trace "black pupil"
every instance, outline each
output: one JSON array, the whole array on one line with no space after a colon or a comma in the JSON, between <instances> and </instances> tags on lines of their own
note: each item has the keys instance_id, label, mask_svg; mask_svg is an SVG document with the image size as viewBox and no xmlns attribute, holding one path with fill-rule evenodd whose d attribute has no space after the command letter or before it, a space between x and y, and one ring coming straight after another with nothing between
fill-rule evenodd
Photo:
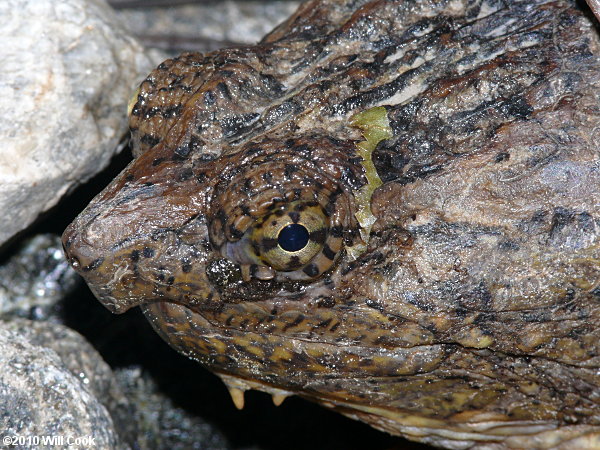
<instances>
[{"instance_id":1,"label":"black pupil","mask_svg":"<svg viewBox=\"0 0 600 450\"><path fill-rule=\"evenodd\" d=\"M278 237L278 243L280 247L289 252L294 252L303 249L308 244L309 238L308 230L304 226L297 224L290 224L281 230Z\"/></svg>"}]
</instances>

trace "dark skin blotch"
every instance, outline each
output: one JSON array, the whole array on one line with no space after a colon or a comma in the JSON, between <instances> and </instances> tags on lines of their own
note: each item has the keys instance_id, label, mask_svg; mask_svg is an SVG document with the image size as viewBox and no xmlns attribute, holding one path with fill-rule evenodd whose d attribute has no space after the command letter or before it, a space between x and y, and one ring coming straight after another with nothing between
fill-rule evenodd
<instances>
[{"instance_id":1,"label":"dark skin blotch","mask_svg":"<svg viewBox=\"0 0 600 450\"><path fill-rule=\"evenodd\" d=\"M296 165L290 164L286 164L285 167L285 174L286 178L290 179L293 173L298 171L298 167Z\"/></svg>"},{"instance_id":2,"label":"dark skin blotch","mask_svg":"<svg viewBox=\"0 0 600 450\"><path fill-rule=\"evenodd\" d=\"M244 215L249 216L251 216L251 214L250 210L247 205L242 204L241 206L240 204L240 209Z\"/></svg>"},{"instance_id":3,"label":"dark skin blotch","mask_svg":"<svg viewBox=\"0 0 600 450\"><path fill-rule=\"evenodd\" d=\"M350 262L348 265L342 268L341 274L345 276L346 275L357 267L357 263L355 262Z\"/></svg>"},{"instance_id":4,"label":"dark skin blotch","mask_svg":"<svg viewBox=\"0 0 600 450\"><path fill-rule=\"evenodd\" d=\"M324 243L327 235L326 231L324 228L320 228L322 229L315 230L309 233L309 236L311 240L320 244ZM328 246L325 247L329 250L329 254L331 254L335 255ZM330 259L334 259L328 256L328 254L325 255ZM324 247L324 251L325 253L325 249Z\"/></svg>"},{"instance_id":5,"label":"dark skin blotch","mask_svg":"<svg viewBox=\"0 0 600 450\"><path fill-rule=\"evenodd\" d=\"M495 162L497 163L511 159L510 158L510 154L507 152L501 152L497 154L495 158Z\"/></svg>"},{"instance_id":6,"label":"dark skin blotch","mask_svg":"<svg viewBox=\"0 0 600 450\"><path fill-rule=\"evenodd\" d=\"M298 315L294 321L285 325L283 329L284 332L291 328L295 327L299 325L305 320L305 316L301 314L299 315Z\"/></svg>"},{"instance_id":7,"label":"dark skin blotch","mask_svg":"<svg viewBox=\"0 0 600 450\"><path fill-rule=\"evenodd\" d=\"M182 182L192 178L194 176L193 172L191 168L187 168L180 172L178 176L178 181L182 181Z\"/></svg>"},{"instance_id":8,"label":"dark skin blotch","mask_svg":"<svg viewBox=\"0 0 600 450\"><path fill-rule=\"evenodd\" d=\"M322 298L321 296L317 302L317 306L321 308L330 308L334 307L336 303L334 299L331 297L327 297L323 296Z\"/></svg>"},{"instance_id":9,"label":"dark skin blotch","mask_svg":"<svg viewBox=\"0 0 600 450\"><path fill-rule=\"evenodd\" d=\"M330 233L333 237L337 238L341 238L343 235L343 227L340 225L336 225L330 229Z\"/></svg>"},{"instance_id":10,"label":"dark skin blotch","mask_svg":"<svg viewBox=\"0 0 600 450\"><path fill-rule=\"evenodd\" d=\"M297 224L300 220L300 215L299 213L295 211L292 211L288 213L288 215L294 224Z\"/></svg>"},{"instance_id":11,"label":"dark skin blotch","mask_svg":"<svg viewBox=\"0 0 600 450\"><path fill-rule=\"evenodd\" d=\"M382 313L384 313L385 310L383 306L378 302L374 300L370 299L366 299L365 302L365 304L369 307L374 309Z\"/></svg>"},{"instance_id":12,"label":"dark skin blotch","mask_svg":"<svg viewBox=\"0 0 600 450\"><path fill-rule=\"evenodd\" d=\"M311 277L316 277L319 273L320 272L317 266L316 265L311 263L312 264L307 265L303 270L304 273Z\"/></svg>"},{"instance_id":13,"label":"dark skin blotch","mask_svg":"<svg viewBox=\"0 0 600 450\"><path fill-rule=\"evenodd\" d=\"M290 259L289 263L287 264L288 268L292 269L298 267L300 264L300 260L298 256L292 256Z\"/></svg>"},{"instance_id":14,"label":"dark skin blotch","mask_svg":"<svg viewBox=\"0 0 600 450\"><path fill-rule=\"evenodd\" d=\"M243 237L244 233L240 230L239 230L233 225L232 224L229 228L230 233L233 238L236 239L240 239Z\"/></svg>"},{"instance_id":15,"label":"dark skin blotch","mask_svg":"<svg viewBox=\"0 0 600 450\"><path fill-rule=\"evenodd\" d=\"M140 258L140 251L138 250L133 250L130 255L130 258L133 263L138 262Z\"/></svg>"},{"instance_id":16,"label":"dark skin blotch","mask_svg":"<svg viewBox=\"0 0 600 450\"><path fill-rule=\"evenodd\" d=\"M211 91L206 91L204 94L204 99L205 103L207 106L211 106L216 102L216 98L215 94Z\"/></svg>"},{"instance_id":17,"label":"dark skin blotch","mask_svg":"<svg viewBox=\"0 0 600 450\"><path fill-rule=\"evenodd\" d=\"M223 97L224 98L228 100L232 100L230 99L232 98L228 87L225 83L221 82L220 81L217 85L217 88Z\"/></svg>"},{"instance_id":18,"label":"dark skin blotch","mask_svg":"<svg viewBox=\"0 0 600 450\"><path fill-rule=\"evenodd\" d=\"M332 320L332 318L328 318L330 319L327 319L318 323L315 327L316 328L327 328L330 324Z\"/></svg>"},{"instance_id":19,"label":"dark skin blotch","mask_svg":"<svg viewBox=\"0 0 600 450\"><path fill-rule=\"evenodd\" d=\"M261 241L261 246L265 251L266 252L275 248L278 246L278 240L274 238L263 238Z\"/></svg>"},{"instance_id":20,"label":"dark skin blotch","mask_svg":"<svg viewBox=\"0 0 600 450\"><path fill-rule=\"evenodd\" d=\"M151 147L155 146L159 141L160 143L160 139L156 137L149 134L144 134L146 135L142 136L140 140L142 143Z\"/></svg>"},{"instance_id":21,"label":"dark skin blotch","mask_svg":"<svg viewBox=\"0 0 600 450\"><path fill-rule=\"evenodd\" d=\"M503 102L500 108L505 115L509 117L514 117L518 119L525 119L530 116L533 112L533 108L527 101L523 96L515 95Z\"/></svg>"}]
</instances>

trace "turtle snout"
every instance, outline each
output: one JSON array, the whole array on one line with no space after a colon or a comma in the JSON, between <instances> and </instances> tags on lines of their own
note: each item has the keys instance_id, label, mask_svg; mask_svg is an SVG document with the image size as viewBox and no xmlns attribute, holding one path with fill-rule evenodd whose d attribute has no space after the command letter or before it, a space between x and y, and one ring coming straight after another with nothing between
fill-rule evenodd
<instances>
[{"instance_id":1,"label":"turtle snout","mask_svg":"<svg viewBox=\"0 0 600 450\"><path fill-rule=\"evenodd\" d=\"M76 227L77 223L73 222L67 227L62 236L62 243L64 252L68 262L75 271L81 274L91 272L101 264L103 257L98 255L97 247L95 247L85 240L83 234L78 232Z\"/></svg>"},{"instance_id":2,"label":"turtle snout","mask_svg":"<svg viewBox=\"0 0 600 450\"><path fill-rule=\"evenodd\" d=\"M63 249L68 262L77 273L82 276L94 294L108 310L115 313L121 313L138 304L141 297L135 293L135 279L133 267L129 261L123 258L108 245L106 239L106 233L99 233L96 226L88 226L82 227L80 217L67 227L62 236Z\"/></svg>"}]
</instances>

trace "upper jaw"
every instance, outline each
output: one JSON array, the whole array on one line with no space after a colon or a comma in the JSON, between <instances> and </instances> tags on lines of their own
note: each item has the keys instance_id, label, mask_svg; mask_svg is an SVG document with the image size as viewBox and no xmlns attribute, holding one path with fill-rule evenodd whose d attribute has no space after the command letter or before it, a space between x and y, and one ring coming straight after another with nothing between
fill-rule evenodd
<instances>
[{"instance_id":1,"label":"upper jaw","mask_svg":"<svg viewBox=\"0 0 600 450\"><path fill-rule=\"evenodd\" d=\"M120 176L91 202L89 206L67 227L62 237L65 254L72 267L83 277L99 300L111 311L119 313L145 302L160 299L177 301L201 284L206 284L204 267L211 250L207 246L207 232L204 220L202 199L204 195L193 182L179 182L175 176L180 167L165 164L150 173L145 166L147 162L143 155L126 168ZM193 273L186 273L188 266Z\"/></svg>"}]
</instances>

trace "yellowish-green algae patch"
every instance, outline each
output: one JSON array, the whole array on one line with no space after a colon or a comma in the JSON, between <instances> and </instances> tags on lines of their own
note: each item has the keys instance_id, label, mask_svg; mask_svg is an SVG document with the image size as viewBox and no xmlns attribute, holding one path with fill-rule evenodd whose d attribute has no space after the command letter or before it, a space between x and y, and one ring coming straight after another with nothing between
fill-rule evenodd
<instances>
[{"instance_id":1,"label":"yellowish-green algae patch","mask_svg":"<svg viewBox=\"0 0 600 450\"><path fill-rule=\"evenodd\" d=\"M370 232L376 219L371 210L371 199L374 192L382 184L372 160L372 152L380 142L393 136L387 115L387 110L381 105L356 114L350 120L350 125L361 130L363 137L367 140L357 143L358 153L364 159L361 163L365 169L367 184L353 192L358 208L355 215L360 225L361 239L365 243L346 248L351 259L355 259L366 250L368 244Z\"/></svg>"},{"instance_id":2,"label":"yellowish-green algae patch","mask_svg":"<svg viewBox=\"0 0 600 450\"><path fill-rule=\"evenodd\" d=\"M134 107L138 100L138 97L141 91L141 87L138 87L132 95L129 101L128 100L127 111L127 116L130 116Z\"/></svg>"}]
</instances>

